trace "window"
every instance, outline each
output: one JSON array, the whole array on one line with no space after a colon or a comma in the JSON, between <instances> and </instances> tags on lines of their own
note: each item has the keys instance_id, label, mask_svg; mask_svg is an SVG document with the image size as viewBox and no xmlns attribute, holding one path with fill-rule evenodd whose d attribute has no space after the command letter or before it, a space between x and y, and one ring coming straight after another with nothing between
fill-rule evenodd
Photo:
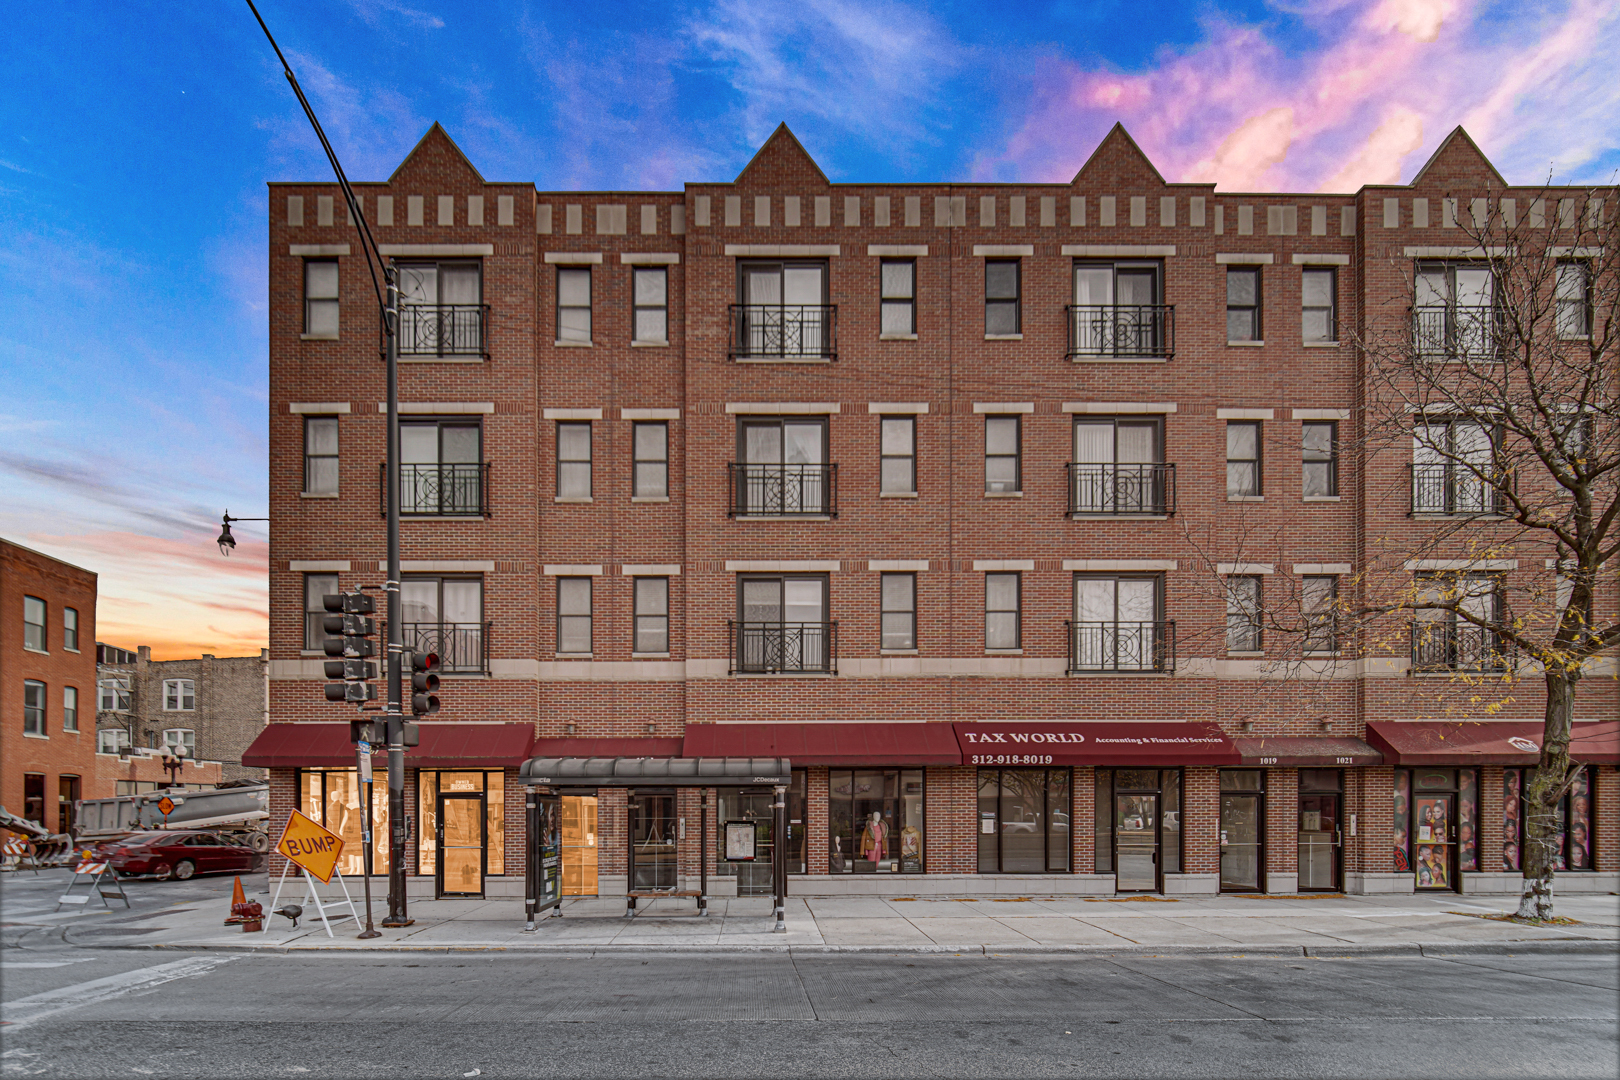
<instances>
[{"instance_id":1,"label":"window","mask_svg":"<svg viewBox=\"0 0 1620 1080\"><path fill-rule=\"evenodd\" d=\"M1302 429L1302 492L1305 497L1337 497L1338 493L1336 422L1306 422Z\"/></svg>"},{"instance_id":2,"label":"window","mask_svg":"<svg viewBox=\"0 0 1620 1080\"><path fill-rule=\"evenodd\" d=\"M834 355L834 310L827 302L828 265L824 262L745 262L738 262L738 303L733 310L732 355L753 358L792 357L829 357Z\"/></svg>"},{"instance_id":3,"label":"window","mask_svg":"<svg viewBox=\"0 0 1620 1080\"><path fill-rule=\"evenodd\" d=\"M558 577L557 582L557 653L562 654L590 654L592 650L592 601L593 583L591 577Z\"/></svg>"},{"instance_id":4,"label":"window","mask_svg":"<svg viewBox=\"0 0 1620 1080\"><path fill-rule=\"evenodd\" d=\"M556 337L559 342L582 343L589 344L592 339L591 292L591 270L587 267L559 267L557 273L557 326Z\"/></svg>"},{"instance_id":5,"label":"window","mask_svg":"<svg viewBox=\"0 0 1620 1080\"><path fill-rule=\"evenodd\" d=\"M1261 426L1260 422L1229 422L1226 429L1227 485L1227 498L1259 497L1262 493Z\"/></svg>"},{"instance_id":6,"label":"window","mask_svg":"<svg viewBox=\"0 0 1620 1080\"><path fill-rule=\"evenodd\" d=\"M1305 627L1304 651L1308 653L1329 653L1338 651L1337 575L1310 575L1302 577L1301 604Z\"/></svg>"},{"instance_id":7,"label":"window","mask_svg":"<svg viewBox=\"0 0 1620 1080\"><path fill-rule=\"evenodd\" d=\"M63 715L62 730L78 732L78 690L74 687L63 687Z\"/></svg>"},{"instance_id":8,"label":"window","mask_svg":"<svg viewBox=\"0 0 1620 1080\"><path fill-rule=\"evenodd\" d=\"M400 509L405 514L452 515L480 515L484 509L484 470L481 459L481 427L479 422L462 419L401 422Z\"/></svg>"},{"instance_id":9,"label":"window","mask_svg":"<svg viewBox=\"0 0 1620 1080\"><path fill-rule=\"evenodd\" d=\"M571 500L587 500L592 497L591 422L558 422L557 427L557 498Z\"/></svg>"},{"instance_id":10,"label":"window","mask_svg":"<svg viewBox=\"0 0 1620 1080\"><path fill-rule=\"evenodd\" d=\"M403 355L462 355L482 353L484 344L484 309L482 304L481 265L469 262L399 264L400 317L399 350Z\"/></svg>"},{"instance_id":11,"label":"window","mask_svg":"<svg viewBox=\"0 0 1620 1080\"><path fill-rule=\"evenodd\" d=\"M163 681L163 711L191 711L195 709L195 681L190 679L172 679Z\"/></svg>"},{"instance_id":12,"label":"window","mask_svg":"<svg viewBox=\"0 0 1620 1080\"><path fill-rule=\"evenodd\" d=\"M987 415L985 421L985 492L991 494L1015 493L1021 491L1021 417L1017 415Z\"/></svg>"},{"instance_id":13,"label":"window","mask_svg":"<svg viewBox=\"0 0 1620 1080\"><path fill-rule=\"evenodd\" d=\"M1162 579L1156 575L1121 576L1077 575L1074 581L1074 615L1072 630L1070 671L1075 673L1117 671L1158 671L1173 665L1173 642L1168 635L1172 627L1161 619Z\"/></svg>"},{"instance_id":14,"label":"window","mask_svg":"<svg viewBox=\"0 0 1620 1080\"><path fill-rule=\"evenodd\" d=\"M130 747L130 735L127 729L120 728L101 729L97 733L98 746L96 752L104 754L127 754Z\"/></svg>"},{"instance_id":15,"label":"window","mask_svg":"<svg viewBox=\"0 0 1620 1080\"><path fill-rule=\"evenodd\" d=\"M304 652L322 652L326 636L323 625L325 613L324 596L339 593L339 578L337 574L307 573L304 578Z\"/></svg>"},{"instance_id":16,"label":"window","mask_svg":"<svg viewBox=\"0 0 1620 1080\"><path fill-rule=\"evenodd\" d=\"M364 872L362 825L366 816L363 799L364 787L359 781L354 768L344 769L300 769L298 810L319 824L341 836L344 842L336 869L345 876L356 877ZM373 785L370 813L373 831L374 867L388 866L390 835L387 785L379 782Z\"/></svg>"},{"instance_id":17,"label":"window","mask_svg":"<svg viewBox=\"0 0 1620 1080\"><path fill-rule=\"evenodd\" d=\"M1166 355L1170 327L1168 310L1160 303L1161 264L1154 263L1075 262L1073 270L1073 301L1070 310L1070 356L1100 356L1153 357Z\"/></svg>"},{"instance_id":18,"label":"window","mask_svg":"<svg viewBox=\"0 0 1620 1080\"><path fill-rule=\"evenodd\" d=\"M311 416L304 419L304 494L337 495L339 490L338 417L321 417Z\"/></svg>"},{"instance_id":19,"label":"window","mask_svg":"<svg viewBox=\"0 0 1620 1080\"><path fill-rule=\"evenodd\" d=\"M668 270L663 267L635 267L633 271L634 311L634 341L647 344L668 344Z\"/></svg>"},{"instance_id":20,"label":"window","mask_svg":"<svg viewBox=\"0 0 1620 1080\"><path fill-rule=\"evenodd\" d=\"M1484 358L1494 349L1494 292L1491 271L1488 266L1464 264L1428 263L1418 265L1415 280L1414 333L1418 355L1434 357Z\"/></svg>"},{"instance_id":21,"label":"window","mask_svg":"<svg viewBox=\"0 0 1620 1080\"><path fill-rule=\"evenodd\" d=\"M46 735L46 683L34 680L24 680L23 731L27 734Z\"/></svg>"},{"instance_id":22,"label":"window","mask_svg":"<svg viewBox=\"0 0 1620 1080\"><path fill-rule=\"evenodd\" d=\"M828 578L823 575L740 576L738 583L738 619L733 625L735 636L730 670L734 673L814 672L836 673L836 624L828 619Z\"/></svg>"},{"instance_id":23,"label":"window","mask_svg":"<svg viewBox=\"0 0 1620 1080\"><path fill-rule=\"evenodd\" d=\"M636 577L634 581L634 635L633 650L638 653L669 654L669 579L665 577Z\"/></svg>"},{"instance_id":24,"label":"window","mask_svg":"<svg viewBox=\"0 0 1620 1080\"><path fill-rule=\"evenodd\" d=\"M992 572L985 575L985 649L990 650L1015 650L1021 648L1021 575L1016 572Z\"/></svg>"},{"instance_id":25,"label":"window","mask_svg":"<svg viewBox=\"0 0 1620 1080\"><path fill-rule=\"evenodd\" d=\"M63 607L63 645L66 650L79 652L79 613L77 609L70 607Z\"/></svg>"},{"instance_id":26,"label":"window","mask_svg":"<svg viewBox=\"0 0 1620 1080\"><path fill-rule=\"evenodd\" d=\"M339 283L338 264L336 260L306 260L304 266L305 320L304 334L313 337L335 338L339 336Z\"/></svg>"},{"instance_id":27,"label":"window","mask_svg":"<svg viewBox=\"0 0 1620 1080\"><path fill-rule=\"evenodd\" d=\"M1556 322L1558 337L1566 339L1583 339L1591 336L1592 306L1589 268L1583 263L1563 263L1558 266L1555 291L1556 305Z\"/></svg>"},{"instance_id":28,"label":"window","mask_svg":"<svg viewBox=\"0 0 1620 1080\"><path fill-rule=\"evenodd\" d=\"M24 596L24 645L26 649L43 652L47 650L46 616L47 608L44 600L30 596Z\"/></svg>"},{"instance_id":29,"label":"window","mask_svg":"<svg viewBox=\"0 0 1620 1080\"><path fill-rule=\"evenodd\" d=\"M1261 283L1260 269L1253 267L1229 267L1227 271L1227 341L1232 342L1257 342L1262 340Z\"/></svg>"},{"instance_id":30,"label":"window","mask_svg":"<svg viewBox=\"0 0 1620 1080\"><path fill-rule=\"evenodd\" d=\"M1071 831L1071 770L1055 769L980 769L978 773L978 873L1067 873L1070 867Z\"/></svg>"},{"instance_id":31,"label":"window","mask_svg":"<svg viewBox=\"0 0 1620 1080\"><path fill-rule=\"evenodd\" d=\"M162 731L162 748L172 750L178 747L184 747L187 756L195 759L195 733L194 729L172 728Z\"/></svg>"},{"instance_id":32,"label":"window","mask_svg":"<svg viewBox=\"0 0 1620 1080\"><path fill-rule=\"evenodd\" d=\"M1499 620L1502 611L1501 578L1493 574L1441 573L1420 575L1416 583L1416 601L1419 607L1414 611L1412 669L1422 672L1499 672L1506 669L1506 651L1491 626ZM1445 605L1441 607L1421 607L1425 604Z\"/></svg>"},{"instance_id":33,"label":"window","mask_svg":"<svg viewBox=\"0 0 1620 1080\"><path fill-rule=\"evenodd\" d=\"M435 771L422 769L418 774L419 820L423 827L413 830L418 851L416 874L432 878L438 869L438 815L440 794L484 792L485 820L484 824L486 877L505 875L505 778L503 770L487 770ZM476 867L476 853L472 860L458 860L455 869L464 873ZM449 866L445 866L447 880L453 884L456 879ZM593 856L597 849L589 848ZM470 827L475 820L466 822Z\"/></svg>"},{"instance_id":34,"label":"window","mask_svg":"<svg viewBox=\"0 0 1620 1080\"><path fill-rule=\"evenodd\" d=\"M1302 271L1302 338L1304 342L1337 342L1336 294L1336 271L1332 268L1310 268Z\"/></svg>"},{"instance_id":35,"label":"window","mask_svg":"<svg viewBox=\"0 0 1620 1080\"><path fill-rule=\"evenodd\" d=\"M836 769L828 771L828 869L832 874L891 873L923 873L924 867L925 826L923 769Z\"/></svg>"},{"instance_id":36,"label":"window","mask_svg":"<svg viewBox=\"0 0 1620 1080\"><path fill-rule=\"evenodd\" d=\"M883 417L881 421L880 444L880 493L887 495L907 495L916 493L915 448L915 417Z\"/></svg>"},{"instance_id":37,"label":"window","mask_svg":"<svg viewBox=\"0 0 1620 1080\"><path fill-rule=\"evenodd\" d=\"M827 462L827 419L807 417L779 418L748 417L738 422L740 465L734 468L733 515L836 515L835 467Z\"/></svg>"},{"instance_id":38,"label":"window","mask_svg":"<svg viewBox=\"0 0 1620 1080\"><path fill-rule=\"evenodd\" d=\"M985 263L985 335L990 336L1015 335L1021 333L1021 263L1017 260L990 260Z\"/></svg>"},{"instance_id":39,"label":"window","mask_svg":"<svg viewBox=\"0 0 1620 1080\"><path fill-rule=\"evenodd\" d=\"M129 676L114 676L98 679L98 711L129 712L133 708Z\"/></svg>"},{"instance_id":40,"label":"window","mask_svg":"<svg viewBox=\"0 0 1620 1080\"><path fill-rule=\"evenodd\" d=\"M916 574L907 572L881 574L881 649L908 651L917 649L916 628Z\"/></svg>"},{"instance_id":41,"label":"window","mask_svg":"<svg viewBox=\"0 0 1620 1080\"><path fill-rule=\"evenodd\" d=\"M880 334L884 336L914 336L916 331L915 284L916 260L883 260L880 264L881 294L881 315Z\"/></svg>"},{"instance_id":42,"label":"window","mask_svg":"<svg viewBox=\"0 0 1620 1080\"><path fill-rule=\"evenodd\" d=\"M1227 607L1226 612L1226 645L1228 653L1253 653L1262 651L1261 618L1261 580L1259 576L1233 575L1226 578Z\"/></svg>"},{"instance_id":43,"label":"window","mask_svg":"<svg viewBox=\"0 0 1620 1080\"><path fill-rule=\"evenodd\" d=\"M668 424L661 422L638 422L633 425L633 461L632 496L639 498L668 498Z\"/></svg>"},{"instance_id":44,"label":"window","mask_svg":"<svg viewBox=\"0 0 1620 1080\"><path fill-rule=\"evenodd\" d=\"M1596 787L1596 767L1588 765L1580 768L1554 809L1554 837L1553 870L1594 870L1592 805ZM1515 872L1521 871L1525 839L1525 821L1527 814L1527 795L1536 770L1532 768L1506 768L1504 773L1503 830L1503 870Z\"/></svg>"},{"instance_id":45,"label":"window","mask_svg":"<svg viewBox=\"0 0 1620 1080\"><path fill-rule=\"evenodd\" d=\"M1157 419L1085 417L1074 422L1070 514L1166 514L1170 508L1171 475L1162 462L1161 420Z\"/></svg>"},{"instance_id":46,"label":"window","mask_svg":"<svg viewBox=\"0 0 1620 1080\"><path fill-rule=\"evenodd\" d=\"M1497 431L1473 421L1429 418L1415 425L1412 474L1412 513L1417 514L1488 514L1502 512L1502 499L1496 482L1495 450L1499 435Z\"/></svg>"},{"instance_id":47,"label":"window","mask_svg":"<svg viewBox=\"0 0 1620 1080\"><path fill-rule=\"evenodd\" d=\"M410 575L401 582L402 634L404 647L413 651L438 653L444 672L487 672L481 578L469 577Z\"/></svg>"}]
</instances>

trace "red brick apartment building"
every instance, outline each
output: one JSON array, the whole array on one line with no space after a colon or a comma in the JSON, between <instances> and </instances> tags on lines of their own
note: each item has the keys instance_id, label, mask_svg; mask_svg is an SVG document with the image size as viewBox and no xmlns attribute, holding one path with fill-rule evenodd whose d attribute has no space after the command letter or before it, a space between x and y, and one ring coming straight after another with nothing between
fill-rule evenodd
<instances>
[{"instance_id":1,"label":"red brick apartment building","mask_svg":"<svg viewBox=\"0 0 1620 1080\"><path fill-rule=\"evenodd\" d=\"M794 894L1354 892L1516 891L1517 791L1539 741L1540 681L1527 678L1497 715L1461 724L1437 700L1470 692L1414 675L1408 653L1340 662L1306 699L1275 677L1261 639L1229 634L1221 574L1264 593L1330 589L1364 562L1373 540L1426 528L1408 500L1411 458L1359 468L1333 449L1362 423L1366 382L1352 333L1395 310L1406 320L1414 259L1466 260L1454 200L1540 218L1547 193L1509 188L1463 132L1454 133L1412 183L1337 195L1232 194L1165 181L1121 127L1110 133L1070 184L832 184L784 126L735 179L667 192L555 192L485 180L436 124L386 182L355 185L379 243L403 275L401 382L405 638L446 657L444 708L406 759L414 893L521 895L525 835L519 767L528 757L789 757L793 764L788 855ZM270 768L276 816L295 806L358 838L349 710L323 701L316 612L322 593L383 582L384 366L373 290L342 196L330 182L270 185L271 723L243 764ZM634 843L638 885L671 884L698 871L695 789L560 788L564 893L622 892ZM1613 889L1620 876L1615 680L1583 681L1578 713L1591 765L1570 808L1563 890ZM765 864L727 863L710 840L710 880L744 895L771 891ZM719 820L769 819L767 790L716 789ZM1285 534L1296 564L1244 562L1244 536ZM1513 572L1552 574L1527 558Z\"/></svg>"},{"instance_id":2,"label":"red brick apartment building","mask_svg":"<svg viewBox=\"0 0 1620 1080\"><path fill-rule=\"evenodd\" d=\"M92 795L96 774L96 573L0 538L0 806L57 833L71 831L77 800Z\"/></svg>"}]
</instances>

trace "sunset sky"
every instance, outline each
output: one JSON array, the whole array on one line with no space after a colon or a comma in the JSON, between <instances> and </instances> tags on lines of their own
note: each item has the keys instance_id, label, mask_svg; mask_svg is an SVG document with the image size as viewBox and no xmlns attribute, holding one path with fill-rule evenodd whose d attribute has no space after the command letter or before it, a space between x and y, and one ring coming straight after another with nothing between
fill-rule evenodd
<instances>
[{"instance_id":1,"label":"sunset sky","mask_svg":"<svg viewBox=\"0 0 1620 1080\"><path fill-rule=\"evenodd\" d=\"M1462 123L1510 182L1612 182L1620 165L1620 5L1611 0L1476 3L1469 0L1349 0L1183 3L1164 0L904 4L877 0L433 4L425 0L264 0L261 5L353 180L385 179L433 120L439 120L487 178L555 189L678 189L686 181L729 180L784 119L834 181L1069 180L1113 122L1121 120L1168 179L1214 181L1227 190L1353 191L1362 184L1407 181L1450 129ZM331 178L327 164L245 3L54 3L11 7L0 57L0 359L0 535L100 572L99 640L165 657L252 654L267 641L264 527L240 525L237 553L225 560L213 545L221 513L263 516L267 489L266 181Z\"/></svg>"}]
</instances>

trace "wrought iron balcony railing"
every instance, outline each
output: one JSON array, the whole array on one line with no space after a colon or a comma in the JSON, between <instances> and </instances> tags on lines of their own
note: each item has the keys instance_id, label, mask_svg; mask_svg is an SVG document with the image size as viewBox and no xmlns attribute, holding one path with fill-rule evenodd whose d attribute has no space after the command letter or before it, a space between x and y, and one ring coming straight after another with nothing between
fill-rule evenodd
<instances>
[{"instance_id":1,"label":"wrought iron balcony railing","mask_svg":"<svg viewBox=\"0 0 1620 1080\"><path fill-rule=\"evenodd\" d=\"M1069 516L1104 515L1174 515L1176 507L1176 466L1172 464L1101 464L1071 463L1067 465L1069 484Z\"/></svg>"},{"instance_id":2,"label":"wrought iron balcony railing","mask_svg":"<svg viewBox=\"0 0 1620 1080\"><path fill-rule=\"evenodd\" d=\"M1174 356L1174 305L1071 305L1066 308L1069 334L1067 356L1072 359L1105 358L1133 358L1168 359Z\"/></svg>"},{"instance_id":3,"label":"wrought iron balcony railing","mask_svg":"<svg viewBox=\"0 0 1620 1080\"><path fill-rule=\"evenodd\" d=\"M489 463L462 463L458 464L401 464L400 469L400 512L405 515L426 516L482 516L488 514L488 495ZM379 487L380 513L387 515L387 468L384 462L379 467Z\"/></svg>"},{"instance_id":4,"label":"wrought iron balcony railing","mask_svg":"<svg viewBox=\"0 0 1620 1080\"><path fill-rule=\"evenodd\" d=\"M728 466L730 477L730 502L727 516L830 516L837 517L837 465L773 465L733 463Z\"/></svg>"},{"instance_id":5,"label":"wrought iron balcony railing","mask_svg":"<svg viewBox=\"0 0 1620 1080\"><path fill-rule=\"evenodd\" d=\"M816 359L835 360L837 355L837 305L735 304L730 307L730 335L728 356L733 359Z\"/></svg>"},{"instance_id":6,"label":"wrought iron balcony railing","mask_svg":"<svg viewBox=\"0 0 1620 1080\"><path fill-rule=\"evenodd\" d=\"M488 324L489 306L481 304L418 305L402 304L400 308L399 339L399 352L402 357L445 356L488 356Z\"/></svg>"},{"instance_id":7,"label":"wrought iron balcony railing","mask_svg":"<svg viewBox=\"0 0 1620 1080\"><path fill-rule=\"evenodd\" d=\"M492 622L475 623L401 623L403 646L412 652L433 652L439 654L442 671L450 673L488 673L488 650Z\"/></svg>"},{"instance_id":8,"label":"wrought iron balcony railing","mask_svg":"<svg viewBox=\"0 0 1620 1080\"><path fill-rule=\"evenodd\" d=\"M1491 305L1434 305L1412 308L1414 350L1418 356L1433 359L1463 359L1486 360L1495 357L1499 314Z\"/></svg>"},{"instance_id":9,"label":"wrought iron balcony railing","mask_svg":"<svg viewBox=\"0 0 1620 1080\"><path fill-rule=\"evenodd\" d=\"M1456 461L1411 465L1411 515L1505 515L1509 509L1508 492L1513 490L1513 474L1509 471L1495 471L1493 480ZM1480 471L1490 473L1494 471L1487 468Z\"/></svg>"},{"instance_id":10,"label":"wrought iron balcony railing","mask_svg":"<svg viewBox=\"0 0 1620 1080\"><path fill-rule=\"evenodd\" d=\"M1413 671L1423 673L1503 673L1509 669L1511 657L1506 643L1493 631L1470 623L1446 620L1418 621L1412 628L1411 657Z\"/></svg>"},{"instance_id":11,"label":"wrought iron balcony railing","mask_svg":"<svg viewBox=\"0 0 1620 1080\"><path fill-rule=\"evenodd\" d=\"M1066 620L1064 624L1069 644L1068 674L1128 672L1173 673L1175 669L1175 622L1171 620L1144 622L1089 622Z\"/></svg>"},{"instance_id":12,"label":"wrought iron balcony railing","mask_svg":"<svg viewBox=\"0 0 1620 1080\"><path fill-rule=\"evenodd\" d=\"M804 673L837 674L837 622L745 622L728 620L728 673Z\"/></svg>"}]
</instances>

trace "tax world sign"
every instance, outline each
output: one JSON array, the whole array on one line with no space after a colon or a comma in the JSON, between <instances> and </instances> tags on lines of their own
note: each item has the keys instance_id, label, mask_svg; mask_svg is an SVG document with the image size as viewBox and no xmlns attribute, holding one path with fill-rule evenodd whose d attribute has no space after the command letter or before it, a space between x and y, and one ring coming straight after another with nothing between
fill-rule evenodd
<instances>
[{"instance_id":1,"label":"tax world sign","mask_svg":"<svg viewBox=\"0 0 1620 1080\"><path fill-rule=\"evenodd\" d=\"M344 845L342 838L294 809L276 846L276 851L308 873L324 883L329 883Z\"/></svg>"}]
</instances>

